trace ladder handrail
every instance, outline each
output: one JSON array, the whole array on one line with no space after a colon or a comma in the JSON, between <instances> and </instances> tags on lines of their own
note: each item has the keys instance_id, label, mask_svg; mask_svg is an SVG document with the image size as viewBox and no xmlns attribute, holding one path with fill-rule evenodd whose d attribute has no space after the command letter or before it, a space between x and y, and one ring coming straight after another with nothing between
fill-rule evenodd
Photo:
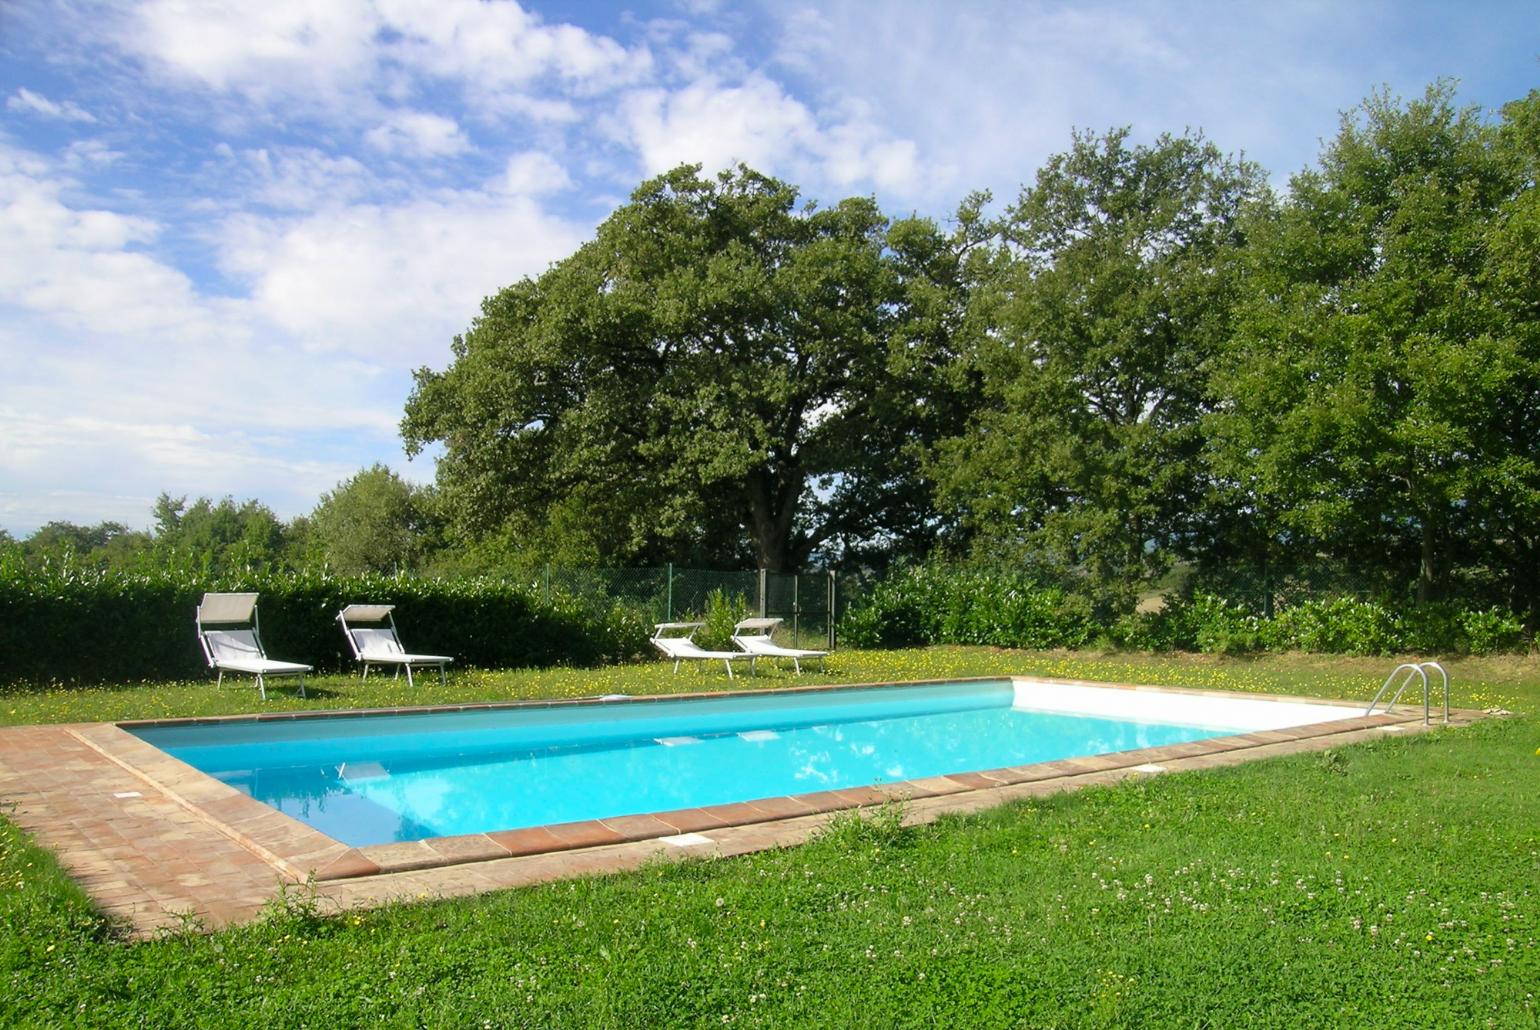
<instances>
[{"instance_id":1,"label":"ladder handrail","mask_svg":"<svg viewBox=\"0 0 1540 1030\"><path fill-rule=\"evenodd\" d=\"M1441 677L1443 716L1444 723L1449 723L1449 677L1443 666L1437 660L1415 663L1402 663L1391 672L1365 711L1365 716L1374 714L1375 709L1397 675L1407 671L1383 710L1388 713L1414 678L1421 678L1423 690L1424 724L1431 724L1431 686L1428 675L1428 669L1436 670Z\"/></svg>"},{"instance_id":2,"label":"ladder handrail","mask_svg":"<svg viewBox=\"0 0 1540 1030\"><path fill-rule=\"evenodd\" d=\"M1422 667L1436 669L1442 678L1442 699L1443 721L1446 725L1449 721L1449 677L1447 672L1439 662L1435 661L1423 662ZM1427 704L1425 700L1425 724L1429 723Z\"/></svg>"}]
</instances>

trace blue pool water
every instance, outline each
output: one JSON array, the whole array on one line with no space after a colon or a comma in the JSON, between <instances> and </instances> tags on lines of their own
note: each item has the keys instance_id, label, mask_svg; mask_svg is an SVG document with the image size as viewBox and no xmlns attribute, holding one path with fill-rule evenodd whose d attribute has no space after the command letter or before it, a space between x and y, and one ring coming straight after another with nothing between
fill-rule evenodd
<instances>
[{"instance_id":1,"label":"blue pool water","mask_svg":"<svg viewBox=\"0 0 1540 1030\"><path fill-rule=\"evenodd\" d=\"M696 699L130 728L141 739L342 842L356 846L704 806L1186 742L1231 732L1234 728L1138 722L1019 710L1010 682L935 685Z\"/></svg>"}]
</instances>

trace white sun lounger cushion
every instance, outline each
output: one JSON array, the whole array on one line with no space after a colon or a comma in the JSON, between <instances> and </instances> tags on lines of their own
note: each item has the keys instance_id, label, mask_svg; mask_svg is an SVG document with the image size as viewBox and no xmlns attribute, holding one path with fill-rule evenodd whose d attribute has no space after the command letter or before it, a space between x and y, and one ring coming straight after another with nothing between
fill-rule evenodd
<instances>
[{"instance_id":1,"label":"white sun lounger cushion","mask_svg":"<svg viewBox=\"0 0 1540 1030\"><path fill-rule=\"evenodd\" d=\"M776 618L753 618L741 621L736 625L733 640L743 651L765 657L820 658L827 656L827 651L784 647L774 642L771 633L783 620Z\"/></svg>"},{"instance_id":2,"label":"white sun lounger cushion","mask_svg":"<svg viewBox=\"0 0 1540 1030\"><path fill-rule=\"evenodd\" d=\"M784 647L773 642L769 637L763 636L745 635L747 636L734 636L734 641L747 652L768 657L789 657L802 658L823 657L827 655L827 651Z\"/></svg>"},{"instance_id":3,"label":"white sun lounger cushion","mask_svg":"<svg viewBox=\"0 0 1540 1030\"><path fill-rule=\"evenodd\" d=\"M406 652L393 632L389 629L349 628L348 632L354 637L360 660L369 662L427 664L453 661L452 656L410 654Z\"/></svg>"},{"instance_id":4,"label":"white sun lounger cushion","mask_svg":"<svg viewBox=\"0 0 1540 1030\"><path fill-rule=\"evenodd\" d=\"M309 665L267 659L258 645L253 630L211 630L204 633L216 667L227 670L261 675L308 672L312 669Z\"/></svg>"},{"instance_id":5,"label":"white sun lounger cushion","mask_svg":"<svg viewBox=\"0 0 1540 1030\"><path fill-rule=\"evenodd\" d=\"M703 649L692 640L680 637L654 637L653 642L671 658L684 658L722 660L740 659L747 656L741 652L711 651Z\"/></svg>"}]
</instances>

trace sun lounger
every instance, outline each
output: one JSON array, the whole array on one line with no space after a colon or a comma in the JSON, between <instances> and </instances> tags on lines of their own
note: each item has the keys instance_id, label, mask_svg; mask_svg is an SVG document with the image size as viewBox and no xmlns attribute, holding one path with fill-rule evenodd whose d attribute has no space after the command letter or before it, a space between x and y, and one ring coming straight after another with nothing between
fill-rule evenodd
<instances>
[{"instance_id":1,"label":"sun lounger","mask_svg":"<svg viewBox=\"0 0 1540 1030\"><path fill-rule=\"evenodd\" d=\"M758 658L790 658L793 662L796 673L800 675L800 660L816 658L822 663L827 655L827 651L784 647L775 643L771 635L776 627L783 621L779 618L754 618L741 621L736 625L732 639L743 652Z\"/></svg>"},{"instance_id":2,"label":"sun lounger","mask_svg":"<svg viewBox=\"0 0 1540 1030\"><path fill-rule=\"evenodd\" d=\"M681 663L686 660L723 661L729 678L733 678L732 661L749 658L752 672L753 656L742 652L704 650L691 639L695 630L701 627L704 623L657 623L652 641L665 655L674 660L674 673L678 672Z\"/></svg>"},{"instance_id":3,"label":"sun lounger","mask_svg":"<svg viewBox=\"0 0 1540 1030\"><path fill-rule=\"evenodd\" d=\"M406 652L399 639L393 618L393 605L353 604L342 609L337 616L356 660L363 664L363 676L366 680L371 665L394 666L397 678L402 668L406 670L409 686L413 685L412 669L436 667L440 673L441 684L447 682L446 667L454 659L450 656L415 654Z\"/></svg>"},{"instance_id":4,"label":"sun lounger","mask_svg":"<svg viewBox=\"0 0 1540 1030\"><path fill-rule=\"evenodd\" d=\"M256 593L206 593L197 609L196 620L200 643L210 667L218 671L216 686L221 686L224 671L254 675L261 699L266 700L265 685L267 677L298 676L300 697L305 697L304 676L312 670L310 665L272 660L267 657L260 638Z\"/></svg>"}]
</instances>

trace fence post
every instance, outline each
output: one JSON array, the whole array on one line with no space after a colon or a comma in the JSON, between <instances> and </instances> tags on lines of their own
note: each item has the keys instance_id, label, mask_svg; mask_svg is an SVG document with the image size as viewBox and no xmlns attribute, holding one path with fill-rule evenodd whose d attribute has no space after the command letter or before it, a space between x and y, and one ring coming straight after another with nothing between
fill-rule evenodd
<instances>
[{"instance_id":1,"label":"fence post","mask_svg":"<svg viewBox=\"0 0 1540 1030\"><path fill-rule=\"evenodd\" d=\"M793 575L792 617L793 621L792 634L793 646L798 646L797 642L799 638L799 617L800 611L799 596L800 572Z\"/></svg>"},{"instance_id":2,"label":"fence post","mask_svg":"<svg viewBox=\"0 0 1540 1030\"><path fill-rule=\"evenodd\" d=\"M828 589L827 622L828 650L834 650L836 643L836 608L837 596L835 571L831 569L828 573L827 591Z\"/></svg>"},{"instance_id":3,"label":"fence post","mask_svg":"<svg viewBox=\"0 0 1540 1030\"><path fill-rule=\"evenodd\" d=\"M673 562L667 563L667 577L666 607L665 622L673 622L672 602L673 568Z\"/></svg>"},{"instance_id":4,"label":"fence post","mask_svg":"<svg viewBox=\"0 0 1540 1030\"><path fill-rule=\"evenodd\" d=\"M758 617L763 618L767 617L767 570L762 567L758 571Z\"/></svg>"},{"instance_id":5,"label":"fence post","mask_svg":"<svg viewBox=\"0 0 1540 1030\"><path fill-rule=\"evenodd\" d=\"M544 567L544 599L547 606L551 603L551 565L548 561Z\"/></svg>"}]
</instances>

